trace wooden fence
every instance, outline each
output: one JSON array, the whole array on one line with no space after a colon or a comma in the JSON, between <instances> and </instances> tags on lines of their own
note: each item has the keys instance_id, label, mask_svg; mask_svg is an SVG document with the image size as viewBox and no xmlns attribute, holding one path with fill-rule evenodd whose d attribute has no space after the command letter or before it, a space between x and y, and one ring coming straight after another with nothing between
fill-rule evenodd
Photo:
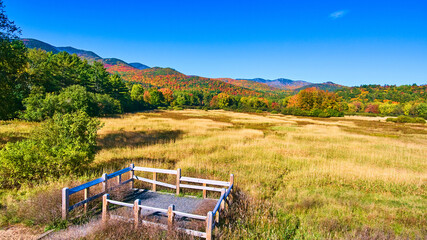
<instances>
[{"instance_id":1,"label":"wooden fence","mask_svg":"<svg viewBox=\"0 0 427 240\"><path fill-rule=\"evenodd\" d=\"M188 177L181 176L181 169L174 170L140 167L135 167L133 163L129 167L110 174L103 174L102 177L76 187L69 189L65 187L62 191L62 216L64 220L68 217L68 212L77 207L84 205L86 212L87 203L102 196L103 196L102 215L103 223L111 218L132 221L132 219L125 219L122 217L109 214L108 209L109 204L119 205L126 207L133 208L133 219L135 225L137 226L141 223L148 225L155 225L160 228L169 229L174 225L175 220L175 216L181 216L194 219L201 220L206 222L206 231L202 232L183 228L175 228L179 230L191 235L208 239L212 239L213 230L220 220L220 213L232 202L232 195L230 194L234 186L234 175L231 173L229 182ZM176 195L180 194L180 188L194 189L203 191L203 198L207 198L207 191L222 192L214 209L208 212L206 216L198 215L176 211L174 205L170 205L168 209L157 208L141 205L139 199L136 199L133 204L112 200L106 192L114 188L124 184L131 183L130 188L133 189L134 184L134 180L138 180L152 184L152 191L156 191L157 185L169 188L176 189ZM146 221L140 218L140 214L142 209L168 214L168 225ZM157 173L176 175L176 184L171 184L157 181ZM69 207L69 196L82 190L84 190L84 200L81 201ZM89 189L94 186L102 183L102 192L90 197L89 196ZM149 179L141 177L135 175L135 171L153 172L153 179ZM117 177L117 185L112 188L108 188L108 180ZM121 175L129 172L129 179L123 182L121 180ZM185 184L181 182L191 183L193 184ZM216 186L226 187L228 188L220 188ZM201 185L193 185L196 183Z\"/></svg>"}]
</instances>

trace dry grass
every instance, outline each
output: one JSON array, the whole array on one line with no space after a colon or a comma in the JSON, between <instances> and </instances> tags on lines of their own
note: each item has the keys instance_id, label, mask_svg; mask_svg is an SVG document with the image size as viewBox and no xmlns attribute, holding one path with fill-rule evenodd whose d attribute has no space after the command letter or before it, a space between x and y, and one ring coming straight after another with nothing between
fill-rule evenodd
<instances>
[{"instance_id":1,"label":"dry grass","mask_svg":"<svg viewBox=\"0 0 427 240\"><path fill-rule=\"evenodd\" d=\"M0 149L4 147L4 145L8 142L16 142L24 139L28 137L31 131L34 127L38 126L38 123L27 122L11 120L12 121L0 121Z\"/></svg>"},{"instance_id":2,"label":"dry grass","mask_svg":"<svg viewBox=\"0 0 427 240\"><path fill-rule=\"evenodd\" d=\"M262 238L279 239L289 235L298 221L297 238L314 239L337 239L354 238L361 239L420 238L427 236L427 200L427 125L386 123L381 119L362 117L353 117L324 119L287 116L276 114L251 114L220 111L183 110L179 111L163 111L123 115L119 118L104 118L105 127L99 131L100 149L91 168L94 173L110 172L133 163L142 166L174 169L180 167L184 176L201 177L222 180L228 179L230 173L234 173L239 187L246 195L246 201L252 205L244 207L244 201L240 203L233 224L224 223L221 234L222 238ZM291 227L285 232L279 230L285 225Z\"/></svg>"},{"instance_id":3,"label":"dry grass","mask_svg":"<svg viewBox=\"0 0 427 240\"><path fill-rule=\"evenodd\" d=\"M395 235L410 236L418 236L426 234L421 226L426 226L426 203L427 163L424 158L427 154L427 138L425 125L400 125L384 122L380 119L364 118L334 118L328 119L306 118L278 115L264 115L217 111L184 110L130 114L125 115L120 119L103 119L105 126L101 131L101 135L117 131L149 132L163 131L180 132L180 137L170 142L140 146L123 146L118 143L100 151L97 155L95 165L105 162L117 161L155 167L182 168L185 175L204 177L225 180L230 173L234 173L239 187L253 198L270 203L289 214L298 216L302 222L298 233L300 237L329 238L343 238L365 227L370 227L370 232L389 231Z\"/></svg>"}]
</instances>

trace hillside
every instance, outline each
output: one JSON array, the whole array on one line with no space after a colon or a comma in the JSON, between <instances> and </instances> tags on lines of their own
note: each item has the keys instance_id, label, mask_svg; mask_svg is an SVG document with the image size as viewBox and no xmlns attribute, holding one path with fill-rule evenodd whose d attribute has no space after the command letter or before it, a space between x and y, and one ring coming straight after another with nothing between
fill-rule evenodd
<instances>
[{"instance_id":1,"label":"hillside","mask_svg":"<svg viewBox=\"0 0 427 240\"><path fill-rule=\"evenodd\" d=\"M131 64L131 66L140 70L143 70L151 67L148 66L140 63L134 62L136 63L129 63L130 66Z\"/></svg>"},{"instance_id":2,"label":"hillside","mask_svg":"<svg viewBox=\"0 0 427 240\"><path fill-rule=\"evenodd\" d=\"M342 97L345 101L349 102L353 101L366 102L385 102L404 103L412 101L423 102L427 102L427 85L401 85L403 86L387 85L383 86L379 85L363 85L359 87L348 87L340 89L336 92L338 96Z\"/></svg>"},{"instance_id":3,"label":"hillside","mask_svg":"<svg viewBox=\"0 0 427 240\"><path fill-rule=\"evenodd\" d=\"M252 79L238 79L236 80L247 81L262 83L274 88L289 90L294 90L302 87L305 86L313 84L313 83L308 82L300 80L293 80L282 78L277 79L273 80L269 80L260 78L256 78Z\"/></svg>"},{"instance_id":4,"label":"hillside","mask_svg":"<svg viewBox=\"0 0 427 240\"><path fill-rule=\"evenodd\" d=\"M33 48L45 50L47 52L51 52L55 54L59 52L63 51L67 52L71 54L75 54L80 57L89 61L90 62L96 61L100 61L107 65L125 65L132 68L139 69L145 69L150 67L140 63L135 63L129 64L122 60L117 58L103 58L91 51L83 50L68 46L66 47L57 47L36 39L26 38L21 39L25 45L29 48Z\"/></svg>"},{"instance_id":5,"label":"hillside","mask_svg":"<svg viewBox=\"0 0 427 240\"><path fill-rule=\"evenodd\" d=\"M140 83L147 88L153 87L164 88L168 88L172 90L193 90L206 91L223 92L234 95L238 95L278 97L313 86L325 90L334 91L340 88L341 86L329 83L315 84L308 82L299 80L295 81L289 79L281 78L273 80L268 80L260 78L250 79L242 79L220 78L214 79L197 76L189 76L181 73L169 68L150 68L146 65L137 62L129 63L117 58L103 58L93 52L72 47L57 47L41 41L27 38L29 39L21 39L28 48L38 48L55 53L63 51L74 54L91 62L96 61L101 61L110 73L116 73L120 75L126 80Z\"/></svg>"},{"instance_id":6,"label":"hillside","mask_svg":"<svg viewBox=\"0 0 427 240\"><path fill-rule=\"evenodd\" d=\"M189 76L181 73L171 68L163 68L157 67L141 70L122 65L112 65L107 67L107 71L111 73L116 73L122 76L125 80L140 83L145 87L149 87L168 88L172 90L208 91L218 92L224 92L231 95L254 96L259 96L263 95L263 92L241 87L218 80L196 76Z\"/></svg>"},{"instance_id":7,"label":"hillside","mask_svg":"<svg viewBox=\"0 0 427 240\"><path fill-rule=\"evenodd\" d=\"M44 42L34 39L29 38L25 39L21 39L24 44L29 48L41 49L46 51L47 52L51 52L55 54L59 52L60 52L56 47Z\"/></svg>"},{"instance_id":8,"label":"hillside","mask_svg":"<svg viewBox=\"0 0 427 240\"><path fill-rule=\"evenodd\" d=\"M327 83L315 84L311 84L295 89L295 91L300 91L305 89L314 87L320 89L320 90L324 90L333 92L343 88L345 88L346 87L332 82L325 82Z\"/></svg>"},{"instance_id":9,"label":"hillside","mask_svg":"<svg viewBox=\"0 0 427 240\"><path fill-rule=\"evenodd\" d=\"M257 91L270 92L285 92L285 90L270 86L264 83L254 81L246 80L240 80L229 78L218 78L215 80L219 80L228 83L238 86L246 88Z\"/></svg>"},{"instance_id":10,"label":"hillside","mask_svg":"<svg viewBox=\"0 0 427 240\"><path fill-rule=\"evenodd\" d=\"M78 49L71 47L57 47L58 50L67 52L71 54L75 54L80 57L88 60L89 62L102 60L102 58L98 55L91 51L81 50L83 49Z\"/></svg>"},{"instance_id":11,"label":"hillside","mask_svg":"<svg viewBox=\"0 0 427 240\"><path fill-rule=\"evenodd\" d=\"M112 65L121 65L126 66L131 68L135 68L134 67L122 60L117 58L105 58L101 61L105 64Z\"/></svg>"}]
</instances>

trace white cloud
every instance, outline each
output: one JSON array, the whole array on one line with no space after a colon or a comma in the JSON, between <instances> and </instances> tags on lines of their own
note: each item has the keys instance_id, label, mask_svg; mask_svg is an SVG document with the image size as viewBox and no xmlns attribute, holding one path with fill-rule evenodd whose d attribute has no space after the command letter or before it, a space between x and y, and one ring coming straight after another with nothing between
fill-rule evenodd
<instances>
[{"instance_id":1,"label":"white cloud","mask_svg":"<svg viewBox=\"0 0 427 240\"><path fill-rule=\"evenodd\" d=\"M346 10L338 10L340 11L336 11L330 14L329 17L333 19L336 19L341 18L346 15L348 11Z\"/></svg>"}]
</instances>

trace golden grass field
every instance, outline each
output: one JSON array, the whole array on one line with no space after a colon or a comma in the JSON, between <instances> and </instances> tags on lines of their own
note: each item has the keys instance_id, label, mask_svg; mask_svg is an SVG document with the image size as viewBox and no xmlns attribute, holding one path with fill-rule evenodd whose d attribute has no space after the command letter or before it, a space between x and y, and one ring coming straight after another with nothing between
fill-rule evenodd
<instances>
[{"instance_id":1,"label":"golden grass field","mask_svg":"<svg viewBox=\"0 0 427 240\"><path fill-rule=\"evenodd\" d=\"M427 235L427 130L426 124L398 124L385 122L385 118L357 117L331 118L327 119L287 116L276 114L252 114L223 111L183 110L136 113L101 119L105 126L99 131L99 150L91 167L110 172L126 166L130 163L140 166L175 169L181 168L184 176L205 177L212 179L227 180L231 172L235 175L238 188L247 196L253 206L249 208L246 219L230 225L233 229L223 229L223 238L260 238L281 239L280 229L286 227L290 217L293 222L300 221L296 235L297 239L387 239L398 238L425 239ZM26 125L20 126L26 131Z\"/></svg>"},{"instance_id":2,"label":"golden grass field","mask_svg":"<svg viewBox=\"0 0 427 240\"><path fill-rule=\"evenodd\" d=\"M427 173L427 128L423 125L397 125L393 123L385 123L384 119L352 117L329 119L317 119L278 115L259 115L219 111L183 110L133 114L124 115L120 118L111 118L103 119L105 126L98 132L101 140L113 136L120 141L126 141L130 143L101 150L96 156L95 163L132 162L158 168L182 168L183 173L226 180L231 172L235 174L238 186L251 197L267 201L288 213L301 218L300 235L308 238L323 237L328 238L343 237L355 231L362 231L367 227L377 231L415 237L426 236L427 220L427 202L426 195ZM165 141L155 142L161 135ZM137 145L143 141L148 144ZM172 136L168 142L166 136Z\"/></svg>"}]
</instances>

